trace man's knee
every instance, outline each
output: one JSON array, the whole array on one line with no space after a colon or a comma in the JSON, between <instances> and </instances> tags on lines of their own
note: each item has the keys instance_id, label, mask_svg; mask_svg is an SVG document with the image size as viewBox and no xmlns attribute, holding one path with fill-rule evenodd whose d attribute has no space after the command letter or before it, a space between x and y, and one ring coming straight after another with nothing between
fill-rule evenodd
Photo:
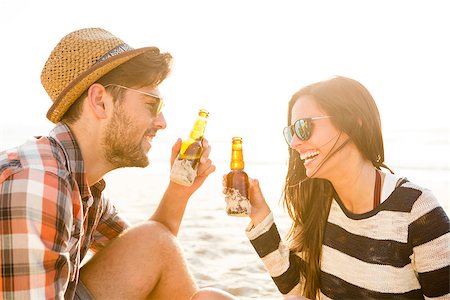
<instances>
[{"instance_id":1,"label":"man's knee","mask_svg":"<svg viewBox=\"0 0 450 300\"><path fill-rule=\"evenodd\" d=\"M206 288L200 290L192 296L191 300L237 300L239 299L235 297L228 293L224 292L224 291L212 288Z\"/></svg>"},{"instance_id":2,"label":"man's knee","mask_svg":"<svg viewBox=\"0 0 450 300\"><path fill-rule=\"evenodd\" d=\"M182 253L174 235L160 223L150 221L132 227L123 233L95 255L81 269L81 279L96 298L110 298L113 293L117 298L132 299L146 297L157 287L167 270L179 271L183 265Z\"/></svg>"},{"instance_id":3,"label":"man's knee","mask_svg":"<svg viewBox=\"0 0 450 300\"><path fill-rule=\"evenodd\" d=\"M153 251L159 249L175 248L178 249L179 247L178 242L176 238L165 226L158 222L152 221L146 221L146 222L132 227L125 232L121 237L125 239L132 245L137 246L141 246L145 248L148 248Z\"/></svg>"},{"instance_id":4,"label":"man's knee","mask_svg":"<svg viewBox=\"0 0 450 300\"><path fill-rule=\"evenodd\" d=\"M174 237L172 233L169 231L167 227L160 223L155 221L146 221L144 222L131 227L124 233L129 234L132 232L134 234L141 234L145 236L149 234L154 235L161 235L165 236L168 235L172 237Z\"/></svg>"}]
</instances>

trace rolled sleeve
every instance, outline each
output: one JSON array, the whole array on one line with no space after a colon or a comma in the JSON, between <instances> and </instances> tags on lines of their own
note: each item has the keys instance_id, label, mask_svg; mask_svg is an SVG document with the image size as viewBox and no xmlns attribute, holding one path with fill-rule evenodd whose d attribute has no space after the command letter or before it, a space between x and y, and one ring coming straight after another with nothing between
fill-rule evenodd
<instances>
[{"instance_id":1,"label":"rolled sleeve","mask_svg":"<svg viewBox=\"0 0 450 300\"><path fill-rule=\"evenodd\" d=\"M253 223L249 224L246 229L246 234L249 240L253 240L259 236L265 233L270 229L274 222L273 214L271 211L264 220L257 225L255 227Z\"/></svg>"},{"instance_id":2,"label":"rolled sleeve","mask_svg":"<svg viewBox=\"0 0 450 300\"><path fill-rule=\"evenodd\" d=\"M102 212L100 220L94 234L94 238L91 247L91 251L97 252L105 247L110 241L116 237L126 229L130 226L120 215L118 211L112 203L105 197L101 197L102 205Z\"/></svg>"}]
</instances>

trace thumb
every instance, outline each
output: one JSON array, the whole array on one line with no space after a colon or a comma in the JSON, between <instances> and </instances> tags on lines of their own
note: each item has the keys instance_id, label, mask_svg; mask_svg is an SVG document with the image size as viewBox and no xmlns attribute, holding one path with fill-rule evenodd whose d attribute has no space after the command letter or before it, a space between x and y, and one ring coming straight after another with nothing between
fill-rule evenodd
<instances>
[{"instance_id":1,"label":"thumb","mask_svg":"<svg viewBox=\"0 0 450 300\"><path fill-rule=\"evenodd\" d=\"M259 181L256 179L249 178L249 192L251 200L264 200L264 196L263 195L260 186Z\"/></svg>"},{"instance_id":2,"label":"thumb","mask_svg":"<svg viewBox=\"0 0 450 300\"><path fill-rule=\"evenodd\" d=\"M172 166L176 158L177 157L180 150L182 141L181 140L179 137L173 146L172 145L171 160L170 158L171 166Z\"/></svg>"}]
</instances>

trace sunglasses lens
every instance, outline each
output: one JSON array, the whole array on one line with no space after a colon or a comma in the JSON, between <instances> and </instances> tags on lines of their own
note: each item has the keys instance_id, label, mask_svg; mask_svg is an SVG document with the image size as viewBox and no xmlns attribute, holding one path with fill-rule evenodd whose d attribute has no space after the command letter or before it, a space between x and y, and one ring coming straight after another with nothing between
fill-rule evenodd
<instances>
[{"instance_id":1,"label":"sunglasses lens","mask_svg":"<svg viewBox=\"0 0 450 300\"><path fill-rule=\"evenodd\" d=\"M159 103L157 109L156 115L158 115L161 111L164 105L164 102L162 98L160 98Z\"/></svg>"},{"instance_id":2,"label":"sunglasses lens","mask_svg":"<svg viewBox=\"0 0 450 300\"><path fill-rule=\"evenodd\" d=\"M312 120L310 119L299 119L292 125L284 128L283 133L286 141L288 145L290 145L292 141L295 131L295 134L298 138L299 140L304 141L308 140L310 138L312 129Z\"/></svg>"},{"instance_id":3,"label":"sunglasses lens","mask_svg":"<svg viewBox=\"0 0 450 300\"><path fill-rule=\"evenodd\" d=\"M283 134L287 144L290 145L292 141L293 137L293 133L291 127L289 126L290 127L285 127L283 131Z\"/></svg>"},{"instance_id":4,"label":"sunglasses lens","mask_svg":"<svg viewBox=\"0 0 450 300\"><path fill-rule=\"evenodd\" d=\"M299 120L295 122L294 127L295 132L299 139L303 141L307 140L310 138L312 126L311 121L307 119L299 119Z\"/></svg>"}]
</instances>

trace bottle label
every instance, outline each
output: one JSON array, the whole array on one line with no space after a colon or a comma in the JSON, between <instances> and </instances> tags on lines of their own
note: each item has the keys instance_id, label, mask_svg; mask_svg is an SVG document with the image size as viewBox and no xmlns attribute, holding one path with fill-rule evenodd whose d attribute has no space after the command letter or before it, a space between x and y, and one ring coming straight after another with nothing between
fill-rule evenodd
<instances>
[{"instance_id":1,"label":"bottle label","mask_svg":"<svg viewBox=\"0 0 450 300\"><path fill-rule=\"evenodd\" d=\"M183 142L180 150L180 154L179 155L181 159L196 160L198 161L200 159L203 149L202 145L201 144L201 140L191 140L187 142Z\"/></svg>"},{"instance_id":2,"label":"bottle label","mask_svg":"<svg viewBox=\"0 0 450 300\"><path fill-rule=\"evenodd\" d=\"M186 186L191 186L193 183L197 174L197 160L181 159L178 156L172 167L170 177L171 181Z\"/></svg>"},{"instance_id":3,"label":"bottle label","mask_svg":"<svg viewBox=\"0 0 450 300\"><path fill-rule=\"evenodd\" d=\"M227 188L226 195L225 193L226 208L227 214L231 216L247 216L249 215L251 210L251 206L249 200L241 194L239 190L237 189L231 188Z\"/></svg>"}]
</instances>

